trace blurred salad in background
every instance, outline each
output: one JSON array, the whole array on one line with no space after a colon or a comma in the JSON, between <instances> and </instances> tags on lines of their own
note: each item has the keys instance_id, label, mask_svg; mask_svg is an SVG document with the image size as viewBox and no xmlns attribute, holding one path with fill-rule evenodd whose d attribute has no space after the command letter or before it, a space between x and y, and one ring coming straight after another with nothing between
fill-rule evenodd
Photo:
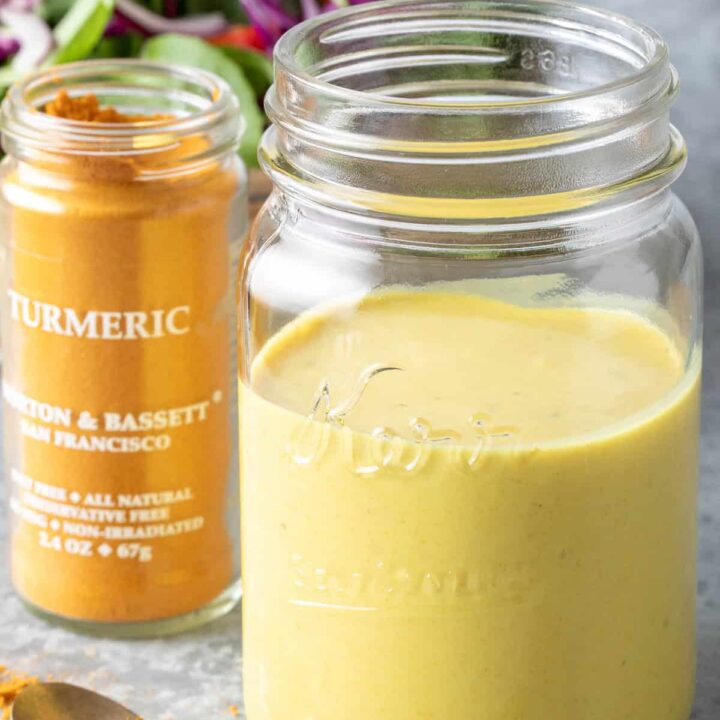
<instances>
[{"instance_id":1,"label":"blurred salad in background","mask_svg":"<svg viewBox=\"0 0 720 720\"><path fill-rule=\"evenodd\" d=\"M17 79L37 68L92 58L138 57L156 61L194 66L215 72L228 82L238 97L247 128L239 151L248 165L256 166L256 147L266 122L262 109L262 99L272 81L271 55L274 44L285 31L304 19L358 0L144 0L0 0L0 95Z\"/></svg>"}]
</instances>

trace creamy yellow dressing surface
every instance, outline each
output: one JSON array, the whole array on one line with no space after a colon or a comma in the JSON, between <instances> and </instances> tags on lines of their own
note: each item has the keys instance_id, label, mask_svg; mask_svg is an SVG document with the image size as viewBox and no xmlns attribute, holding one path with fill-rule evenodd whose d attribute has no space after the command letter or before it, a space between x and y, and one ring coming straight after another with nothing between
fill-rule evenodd
<instances>
[{"instance_id":1,"label":"creamy yellow dressing surface","mask_svg":"<svg viewBox=\"0 0 720 720\"><path fill-rule=\"evenodd\" d=\"M476 296L394 291L301 316L271 339L253 364L249 386L241 384L245 695L248 720L687 720L692 702L694 668L695 500L698 424L698 367L686 371L677 349L661 331L633 314L597 309L528 309Z\"/></svg>"}]
</instances>

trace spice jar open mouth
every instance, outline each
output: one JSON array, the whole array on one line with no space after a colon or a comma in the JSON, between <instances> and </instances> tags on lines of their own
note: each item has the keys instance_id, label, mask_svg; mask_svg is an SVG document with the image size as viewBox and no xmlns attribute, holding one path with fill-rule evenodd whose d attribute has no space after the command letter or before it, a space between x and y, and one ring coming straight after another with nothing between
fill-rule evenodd
<instances>
[{"instance_id":1,"label":"spice jar open mouth","mask_svg":"<svg viewBox=\"0 0 720 720\"><path fill-rule=\"evenodd\" d=\"M261 159L280 185L292 192L303 182L309 194L329 195L338 207L373 209L392 216L405 206L408 215L424 217L437 215L433 200L444 203L451 218L518 215L498 199L538 198L529 214L545 214L564 204L576 208L643 183L643 193L668 184L682 168L685 152L681 137L669 126L668 112L679 85L664 42L654 31L615 14L556 0L453 3L442 0L390 0L371 7L357 6L320 17L284 35L276 48L276 83L266 99L267 111L274 124L261 149Z\"/></svg>"},{"instance_id":2,"label":"spice jar open mouth","mask_svg":"<svg viewBox=\"0 0 720 720\"><path fill-rule=\"evenodd\" d=\"M99 60L65 65L61 73L51 68L12 87L2 105L3 143L7 152L19 146L27 150L41 151L48 148L48 137L52 138L53 153L105 155L158 152L177 147L180 140L202 134L211 139L202 157L222 155L235 145L244 128L238 125L237 101L233 92L224 81L212 74L194 69L135 60ZM167 116L128 123L88 122L52 116L40 111L63 89L71 96L94 95L100 102L132 115L162 115Z\"/></svg>"}]
</instances>

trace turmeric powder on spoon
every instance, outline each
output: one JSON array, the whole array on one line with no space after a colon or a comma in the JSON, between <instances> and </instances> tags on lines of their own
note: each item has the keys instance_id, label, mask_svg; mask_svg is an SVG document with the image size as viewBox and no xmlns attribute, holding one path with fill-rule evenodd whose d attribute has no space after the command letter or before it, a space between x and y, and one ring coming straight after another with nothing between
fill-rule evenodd
<instances>
[{"instance_id":1,"label":"turmeric powder on spoon","mask_svg":"<svg viewBox=\"0 0 720 720\"><path fill-rule=\"evenodd\" d=\"M12 522L12 578L18 593L33 611L83 630L113 635L150 635L180 630L226 612L237 601L237 545L232 382L234 359L233 267L245 229L245 171L235 152L239 133L236 100L227 86L211 74L132 61L82 63L44 72L11 89L2 107L3 143L8 155L0 181L5 272L2 311L6 464Z\"/></svg>"},{"instance_id":2,"label":"turmeric powder on spoon","mask_svg":"<svg viewBox=\"0 0 720 720\"><path fill-rule=\"evenodd\" d=\"M10 720L13 704L18 695L27 687L37 682L35 678L14 673L7 668L0 665L0 720Z\"/></svg>"}]
</instances>

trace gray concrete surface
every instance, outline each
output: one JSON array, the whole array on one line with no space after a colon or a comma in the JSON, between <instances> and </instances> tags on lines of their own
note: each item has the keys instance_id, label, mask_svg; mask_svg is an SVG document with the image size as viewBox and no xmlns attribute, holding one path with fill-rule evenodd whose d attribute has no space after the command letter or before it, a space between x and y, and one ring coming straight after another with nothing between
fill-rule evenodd
<instances>
[{"instance_id":1,"label":"gray concrete surface","mask_svg":"<svg viewBox=\"0 0 720 720\"><path fill-rule=\"evenodd\" d=\"M704 239L707 259L706 342L700 512L699 649L698 692L694 720L720 720L720 430L720 251L717 240L719 217L717 195L720 188L720 0L597 0L596 4L630 15L658 28L668 40L683 82L683 91L673 116L687 138L690 150L690 166L676 188L694 214ZM0 663L43 675L49 674L109 692L150 720L220 720L231 717L230 705L240 703L240 636L238 612L202 630L163 641L123 643L82 638L48 626L26 614L10 590L6 569L0 564ZM0 520L0 555L5 551L4 526Z\"/></svg>"}]
</instances>

